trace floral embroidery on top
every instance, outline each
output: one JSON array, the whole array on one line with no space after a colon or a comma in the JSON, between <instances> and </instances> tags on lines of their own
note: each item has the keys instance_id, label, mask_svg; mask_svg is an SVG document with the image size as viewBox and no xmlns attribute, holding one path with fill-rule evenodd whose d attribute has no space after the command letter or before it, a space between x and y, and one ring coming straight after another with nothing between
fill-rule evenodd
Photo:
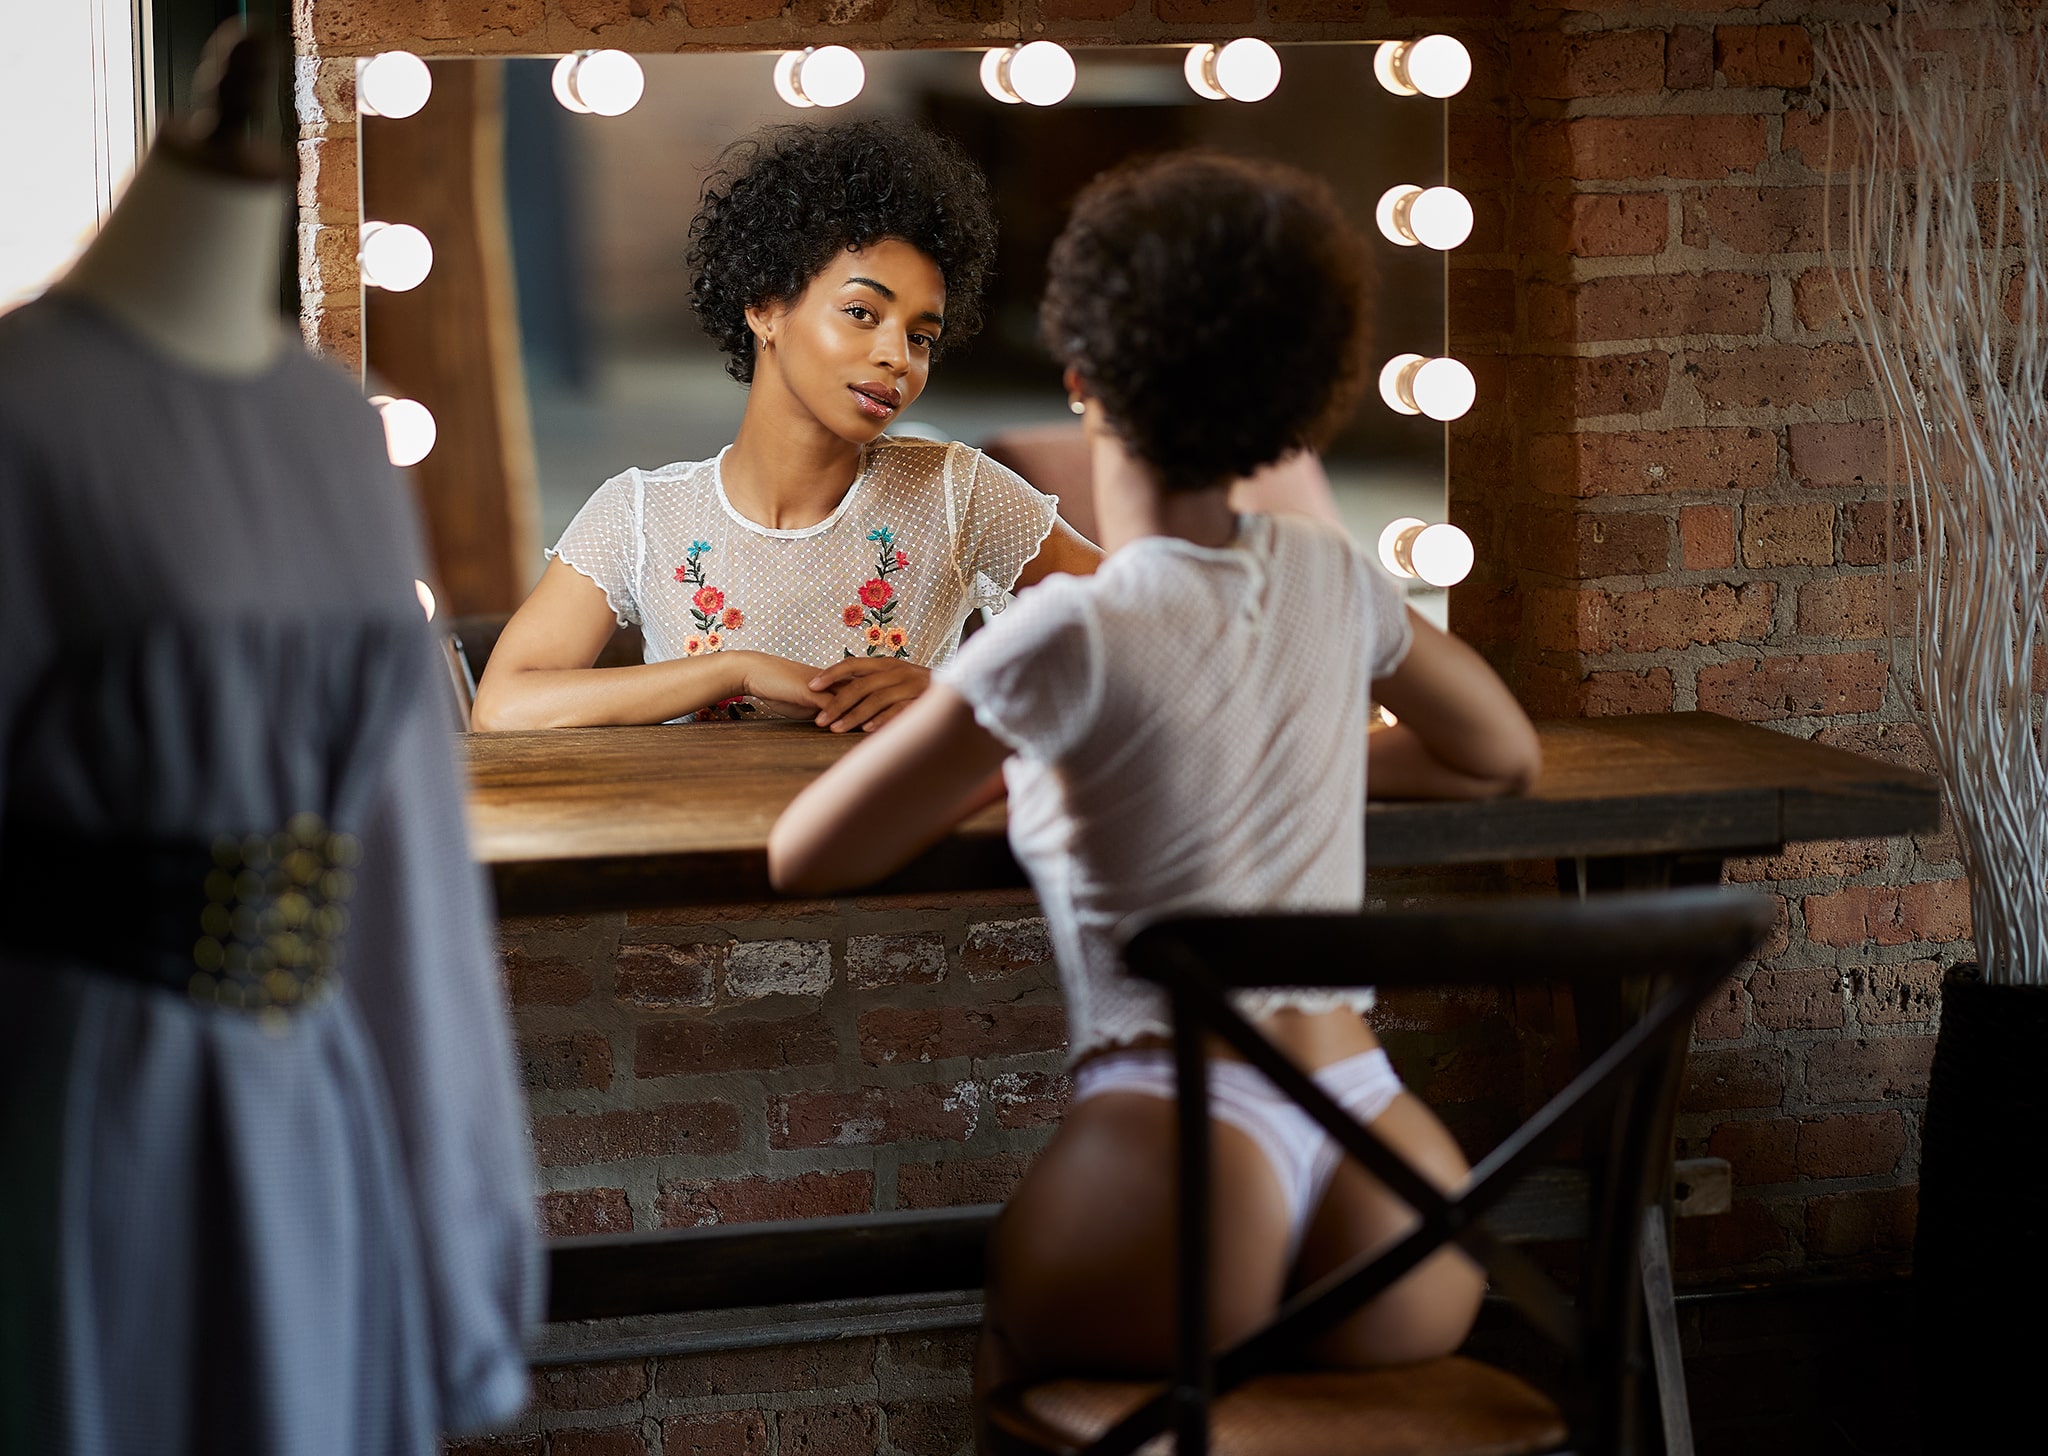
<instances>
[{"instance_id":1,"label":"floral embroidery on top","mask_svg":"<svg viewBox=\"0 0 2048 1456\"><path fill-rule=\"evenodd\" d=\"M728 604L724 590L707 582L701 558L712 550L711 543L693 539L684 563L675 570L675 579L684 586L696 588L691 597L690 614L698 630L683 637L684 655L693 656L723 648L725 633L741 630L745 616L739 608Z\"/></svg>"},{"instance_id":2,"label":"floral embroidery on top","mask_svg":"<svg viewBox=\"0 0 2048 1456\"><path fill-rule=\"evenodd\" d=\"M869 532L866 538L877 545L876 575L859 588L857 601L844 609L841 617L848 628L861 629L867 657L909 658L907 631L893 620L902 602L888 578L909 566L909 555L896 547L894 533L888 526L880 526ZM846 656L854 655L852 649L846 649Z\"/></svg>"}]
</instances>

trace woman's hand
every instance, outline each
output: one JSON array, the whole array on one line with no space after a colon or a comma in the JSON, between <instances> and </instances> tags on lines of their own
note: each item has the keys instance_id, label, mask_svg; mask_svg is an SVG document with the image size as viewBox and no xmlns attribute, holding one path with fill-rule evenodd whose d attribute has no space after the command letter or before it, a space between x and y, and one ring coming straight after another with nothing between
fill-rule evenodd
<instances>
[{"instance_id":1,"label":"woman's hand","mask_svg":"<svg viewBox=\"0 0 2048 1456\"><path fill-rule=\"evenodd\" d=\"M741 673L740 691L791 717L806 717L818 711L826 702L825 696L809 686L818 671L809 665L766 653L750 651L733 651L723 655L733 659Z\"/></svg>"},{"instance_id":2,"label":"woman's hand","mask_svg":"<svg viewBox=\"0 0 2048 1456\"><path fill-rule=\"evenodd\" d=\"M871 731L892 719L931 685L930 669L899 658L847 658L811 678L806 686L821 697L815 721L832 732Z\"/></svg>"}]
</instances>

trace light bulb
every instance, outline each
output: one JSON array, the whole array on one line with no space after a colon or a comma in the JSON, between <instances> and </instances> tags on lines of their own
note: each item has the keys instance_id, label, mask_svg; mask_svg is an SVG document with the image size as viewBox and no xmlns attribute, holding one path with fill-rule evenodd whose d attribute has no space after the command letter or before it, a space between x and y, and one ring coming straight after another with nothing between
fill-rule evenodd
<instances>
[{"instance_id":1,"label":"light bulb","mask_svg":"<svg viewBox=\"0 0 2048 1456\"><path fill-rule=\"evenodd\" d=\"M575 73L582 59L581 53L570 53L560 57L553 69L551 79L552 89L557 100L565 109L578 114L592 114L592 108L581 100L572 84Z\"/></svg>"},{"instance_id":2,"label":"light bulb","mask_svg":"<svg viewBox=\"0 0 2048 1456\"><path fill-rule=\"evenodd\" d=\"M423 580L415 579L416 595L428 621L432 621L436 613L436 602L434 594L430 588Z\"/></svg>"},{"instance_id":3,"label":"light bulb","mask_svg":"<svg viewBox=\"0 0 2048 1456\"><path fill-rule=\"evenodd\" d=\"M1075 63L1065 48L1051 41L1035 41L1012 50L1002 68L1009 88L1023 101L1035 106L1051 106L1065 99L1072 92L1077 75Z\"/></svg>"},{"instance_id":4,"label":"light bulb","mask_svg":"<svg viewBox=\"0 0 2048 1456\"><path fill-rule=\"evenodd\" d=\"M1022 104L1022 98L1011 88L1006 75L1008 61L1015 48L999 47L985 51L980 63L979 72L981 84L990 97L1005 104Z\"/></svg>"},{"instance_id":5,"label":"light bulb","mask_svg":"<svg viewBox=\"0 0 2048 1456\"><path fill-rule=\"evenodd\" d=\"M1378 540L1377 551L1379 559L1388 572L1398 578L1411 579L1416 575L1406 560L1404 551L1397 549L1404 535L1411 537L1428 525L1422 519L1413 517L1400 517L1389 523L1383 530Z\"/></svg>"},{"instance_id":6,"label":"light bulb","mask_svg":"<svg viewBox=\"0 0 2048 1456\"><path fill-rule=\"evenodd\" d=\"M1408 353L1396 356L1383 367L1379 379L1379 387L1382 398L1389 408L1400 414L1413 415L1422 413L1408 392L1414 371L1427 361L1424 356Z\"/></svg>"},{"instance_id":7,"label":"light bulb","mask_svg":"<svg viewBox=\"0 0 2048 1456\"><path fill-rule=\"evenodd\" d=\"M434 417L425 406L414 400L378 395L369 397L368 403L378 408L386 437L387 453L392 463L402 468L415 465L430 453L437 439L437 427Z\"/></svg>"},{"instance_id":8,"label":"light bulb","mask_svg":"<svg viewBox=\"0 0 2048 1456\"><path fill-rule=\"evenodd\" d=\"M1405 42L1383 42L1374 56L1375 75L1385 89L1398 95L1424 94L1440 99L1455 95L1468 83L1471 73L1471 57L1464 45L1451 36L1436 34Z\"/></svg>"},{"instance_id":9,"label":"light bulb","mask_svg":"<svg viewBox=\"0 0 2048 1456\"><path fill-rule=\"evenodd\" d=\"M1422 244L1443 252L1455 247L1468 239L1474 222L1470 203L1455 189L1447 187L1422 188L1411 184L1400 184L1382 193L1375 210L1375 219L1383 235L1402 247Z\"/></svg>"},{"instance_id":10,"label":"light bulb","mask_svg":"<svg viewBox=\"0 0 2048 1456\"><path fill-rule=\"evenodd\" d=\"M1190 47L1184 59L1184 75L1192 90L1206 99L1221 100L1229 98L1227 94L1214 77L1214 64L1219 48L1213 44L1198 44Z\"/></svg>"},{"instance_id":11,"label":"light bulb","mask_svg":"<svg viewBox=\"0 0 2048 1456\"><path fill-rule=\"evenodd\" d=\"M631 110L645 93L645 75L637 60L625 51L606 49L581 54L570 70L567 87L590 112L603 116L617 116Z\"/></svg>"},{"instance_id":12,"label":"light bulb","mask_svg":"<svg viewBox=\"0 0 2048 1456\"><path fill-rule=\"evenodd\" d=\"M1475 551L1470 538L1459 527L1446 523L1437 523L1423 528L1405 541L1406 554L1414 575L1431 586L1445 588L1456 584L1468 575L1475 561Z\"/></svg>"},{"instance_id":13,"label":"light bulb","mask_svg":"<svg viewBox=\"0 0 2048 1456\"><path fill-rule=\"evenodd\" d=\"M360 225L358 260L363 284L395 292L408 291L418 286L430 273L433 260L432 246L425 234L411 225L371 221Z\"/></svg>"},{"instance_id":14,"label":"light bulb","mask_svg":"<svg viewBox=\"0 0 2048 1456\"><path fill-rule=\"evenodd\" d=\"M1263 100L1272 94L1280 82L1282 70L1280 59L1274 48L1264 40L1248 37L1235 40L1222 47L1212 65L1216 82L1229 98L1248 103Z\"/></svg>"},{"instance_id":15,"label":"light bulb","mask_svg":"<svg viewBox=\"0 0 2048 1456\"><path fill-rule=\"evenodd\" d=\"M1428 360L1417 368L1411 378L1408 391L1420 412L1439 421L1455 420L1469 411L1476 399L1476 382L1468 367L1455 359L1446 357Z\"/></svg>"},{"instance_id":16,"label":"light bulb","mask_svg":"<svg viewBox=\"0 0 2048 1456\"><path fill-rule=\"evenodd\" d=\"M357 108L361 114L396 119L408 118L421 110L431 96L432 76L427 64L413 53L394 49L357 62Z\"/></svg>"},{"instance_id":17,"label":"light bulb","mask_svg":"<svg viewBox=\"0 0 2048 1456\"><path fill-rule=\"evenodd\" d=\"M837 107L851 101L860 94L865 82L865 68L858 55L844 46L830 45L825 47L786 52L778 59L774 72L776 90L783 101L796 106Z\"/></svg>"}]
</instances>

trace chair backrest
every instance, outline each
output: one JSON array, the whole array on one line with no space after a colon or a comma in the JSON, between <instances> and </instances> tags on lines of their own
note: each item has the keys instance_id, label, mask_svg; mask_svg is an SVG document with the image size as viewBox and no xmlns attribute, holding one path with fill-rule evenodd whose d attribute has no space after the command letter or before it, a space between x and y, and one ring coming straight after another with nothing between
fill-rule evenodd
<instances>
[{"instance_id":1,"label":"chair backrest","mask_svg":"<svg viewBox=\"0 0 2048 1456\"><path fill-rule=\"evenodd\" d=\"M461 615L448 620L443 629L460 716L465 729L481 677L510 617L510 612ZM594 665L602 668L640 664L644 659L643 634L638 626L620 627L608 641Z\"/></svg>"},{"instance_id":2,"label":"chair backrest","mask_svg":"<svg viewBox=\"0 0 2048 1456\"><path fill-rule=\"evenodd\" d=\"M1173 1006L1179 1097L1178 1367L1173 1385L1090 1447L1091 1456L1121 1456L1171 1426L1178 1456L1206 1453L1207 1406L1212 1395L1297 1360L1301 1343L1339 1322L1447 1242L1459 1242L1541 1329L1564 1345L1579 1376L1565 1403L1580 1451L1620 1452L1636 1428L1641 1313L1637 1263L1644 1209L1658 1207L1668 1125L1663 1102L1698 1005L1768 934L1773 911L1760 897L1707 889L1569 900L1523 900L1361 914L1176 917L1134 927L1124 944L1128 969L1166 989ZM1447 1197L1350 1116L1229 1005L1230 990L1263 987L1508 985L1565 982L1584 989L1632 981L1643 991L1643 1012L1605 1048L1584 1048L1586 1069L1474 1168L1464 1192ZM1220 1035L1422 1216L1418 1229L1378 1256L1362 1258L1287 1301L1273 1323L1219 1356L1209 1351L1207 1306L1209 1150L1205 1042ZM1523 1256L1487 1233L1483 1214L1575 1128L1581 1130L1593 1180L1576 1307Z\"/></svg>"}]
</instances>

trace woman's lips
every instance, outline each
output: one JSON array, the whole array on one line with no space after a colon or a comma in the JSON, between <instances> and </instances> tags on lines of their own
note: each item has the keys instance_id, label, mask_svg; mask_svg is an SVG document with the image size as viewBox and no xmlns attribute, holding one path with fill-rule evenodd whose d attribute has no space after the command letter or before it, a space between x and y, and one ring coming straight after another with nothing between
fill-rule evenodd
<instances>
[{"instance_id":1,"label":"woman's lips","mask_svg":"<svg viewBox=\"0 0 2048 1456\"><path fill-rule=\"evenodd\" d=\"M863 413L872 418L887 419L898 411L900 395L895 390L880 386L848 386Z\"/></svg>"}]
</instances>

